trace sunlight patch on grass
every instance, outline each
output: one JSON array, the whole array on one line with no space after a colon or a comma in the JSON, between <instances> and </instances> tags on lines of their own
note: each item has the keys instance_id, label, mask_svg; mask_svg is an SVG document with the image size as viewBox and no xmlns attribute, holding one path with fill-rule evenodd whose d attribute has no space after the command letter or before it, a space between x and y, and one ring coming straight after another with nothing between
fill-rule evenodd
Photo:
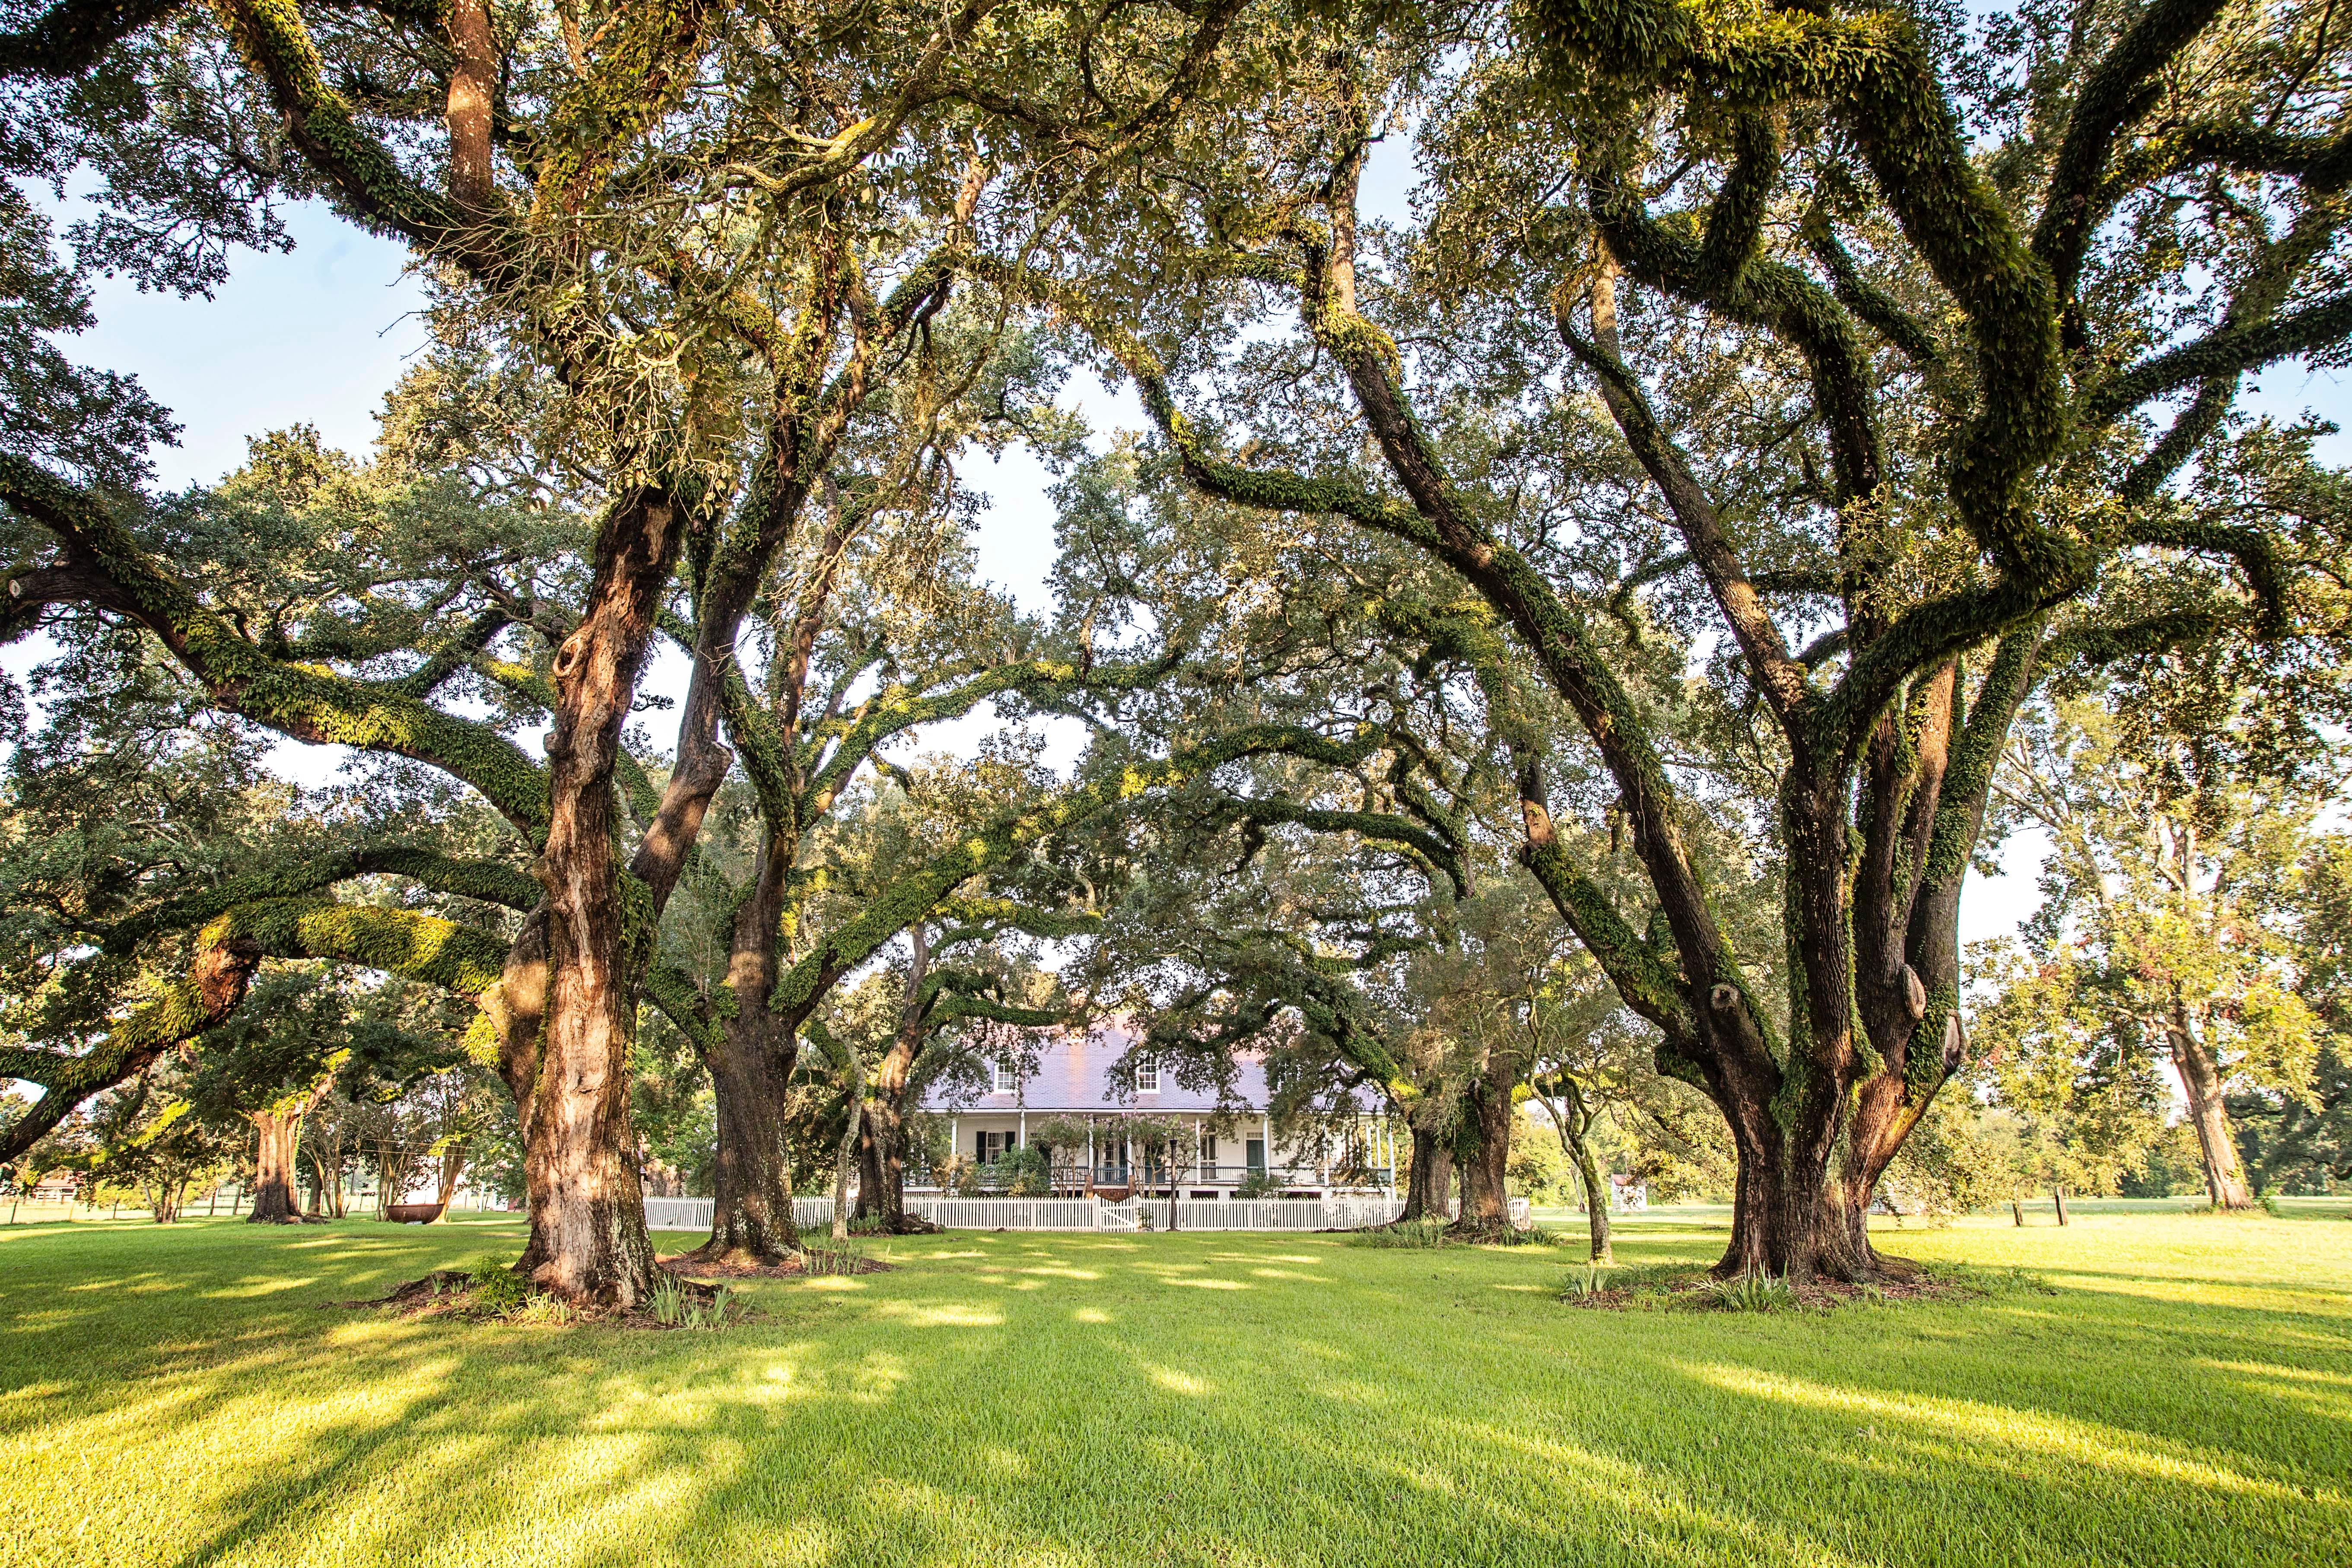
<instances>
[{"instance_id":1,"label":"sunlight patch on grass","mask_svg":"<svg viewBox=\"0 0 2352 1568\"><path fill-rule=\"evenodd\" d=\"M1145 1368L1147 1374L1154 1384L1167 1391L1194 1398L1206 1398L1214 1395L1214 1385L1207 1380L1171 1367L1147 1363Z\"/></svg>"},{"instance_id":2,"label":"sunlight patch on grass","mask_svg":"<svg viewBox=\"0 0 2352 1568\"><path fill-rule=\"evenodd\" d=\"M1696 1381L1750 1396L1868 1417L1915 1441L1923 1429L1958 1442L1937 1447L1944 1463L1957 1462L1967 1454L1981 1464L1991 1450L2005 1448L2035 1463L2062 1459L2147 1480L2177 1482L2282 1500L2313 1497L2331 1506L2343 1507L2344 1495L2331 1488L2314 1494L2199 1459L2137 1444L2112 1428L2009 1407L1936 1398L1894 1399L1856 1390L1726 1365L1685 1363L1680 1368ZM1875 1426L1857 1435L1875 1441L1880 1435Z\"/></svg>"},{"instance_id":3,"label":"sunlight patch on grass","mask_svg":"<svg viewBox=\"0 0 2352 1568\"><path fill-rule=\"evenodd\" d=\"M1006 1320L1002 1310L972 1303L948 1301L927 1303L894 1301L882 1304L878 1315L916 1328L991 1328L1003 1326Z\"/></svg>"}]
</instances>

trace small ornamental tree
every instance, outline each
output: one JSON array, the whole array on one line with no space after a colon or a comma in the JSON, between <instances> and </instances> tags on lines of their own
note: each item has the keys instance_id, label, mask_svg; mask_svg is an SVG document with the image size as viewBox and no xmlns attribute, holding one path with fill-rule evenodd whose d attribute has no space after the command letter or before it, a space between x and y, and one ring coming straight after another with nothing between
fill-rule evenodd
<instances>
[{"instance_id":1,"label":"small ornamental tree","mask_svg":"<svg viewBox=\"0 0 2352 1568\"><path fill-rule=\"evenodd\" d=\"M1029 1131L1030 1144L1046 1155L1050 1170L1075 1168L1087 1158L1093 1129L1087 1119L1058 1115L1042 1119L1031 1124ZM1081 1182L1091 1182L1091 1173L1087 1173Z\"/></svg>"},{"instance_id":2,"label":"small ornamental tree","mask_svg":"<svg viewBox=\"0 0 2352 1568\"><path fill-rule=\"evenodd\" d=\"M63 1135L60 1164L86 1171L92 1194L131 1192L159 1225L175 1222L190 1192L216 1184L236 1164L243 1141L236 1123L207 1117L185 1094L185 1072L176 1064L165 1064L102 1099L79 1127L69 1127Z\"/></svg>"},{"instance_id":3,"label":"small ornamental tree","mask_svg":"<svg viewBox=\"0 0 2352 1568\"><path fill-rule=\"evenodd\" d=\"M1194 1127L1191 1119L1139 1112L1121 1118L1117 1124L1137 1153L1143 1168L1138 1173L1139 1186L1155 1168L1164 1175L1168 1191L1167 1229L1178 1229L1179 1175L1197 1156Z\"/></svg>"}]
</instances>

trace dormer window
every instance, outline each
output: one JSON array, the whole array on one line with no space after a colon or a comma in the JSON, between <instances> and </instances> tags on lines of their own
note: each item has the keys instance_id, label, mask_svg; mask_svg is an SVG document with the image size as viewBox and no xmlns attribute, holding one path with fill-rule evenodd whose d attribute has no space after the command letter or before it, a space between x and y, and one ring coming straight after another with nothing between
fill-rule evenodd
<instances>
[{"instance_id":1,"label":"dormer window","mask_svg":"<svg viewBox=\"0 0 2352 1568\"><path fill-rule=\"evenodd\" d=\"M1135 1070L1136 1091L1140 1094L1155 1094L1160 1091L1160 1068L1156 1062L1139 1063Z\"/></svg>"},{"instance_id":2,"label":"dormer window","mask_svg":"<svg viewBox=\"0 0 2352 1568\"><path fill-rule=\"evenodd\" d=\"M992 1092L1000 1094L1014 1093L1018 1087L1018 1076L1014 1068L1010 1064L999 1062L992 1065Z\"/></svg>"}]
</instances>

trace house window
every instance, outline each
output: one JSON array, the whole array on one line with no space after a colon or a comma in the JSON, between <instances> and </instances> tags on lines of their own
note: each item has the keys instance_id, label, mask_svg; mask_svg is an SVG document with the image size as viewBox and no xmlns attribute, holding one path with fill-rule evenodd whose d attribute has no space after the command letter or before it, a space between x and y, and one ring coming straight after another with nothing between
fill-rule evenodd
<instances>
[{"instance_id":1,"label":"house window","mask_svg":"<svg viewBox=\"0 0 2352 1568\"><path fill-rule=\"evenodd\" d=\"M1158 1063L1143 1063L1138 1065L1135 1070L1136 1089L1138 1093L1158 1093L1160 1089L1160 1070Z\"/></svg>"},{"instance_id":2,"label":"house window","mask_svg":"<svg viewBox=\"0 0 2352 1568\"><path fill-rule=\"evenodd\" d=\"M1018 1087L1018 1074L1011 1064L999 1062L992 1065L992 1091L1001 1094L1014 1092Z\"/></svg>"},{"instance_id":3,"label":"house window","mask_svg":"<svg viewBox=\"0 0 2352 1568\"><path fill-rule=\"evenodd\" d=\"M1248 1171L1258 1175L1265 1175L1267 1170L1265 1142L1262 1140L1254 1139L1245 1141L1245 1159Z\"/></svg>"},{"instance_id":4,"label":"house window","mask_svg":"<svg viewBox=\"0 0 2352 1568\"><path fill-rule=\"evenodd\" d=\"M1215 1135L1203 1134L1200 1141L1201 1163L1204 1179L1215 1179L1218 1159L1217 1139Z\"/></svg>"}]
</instances>

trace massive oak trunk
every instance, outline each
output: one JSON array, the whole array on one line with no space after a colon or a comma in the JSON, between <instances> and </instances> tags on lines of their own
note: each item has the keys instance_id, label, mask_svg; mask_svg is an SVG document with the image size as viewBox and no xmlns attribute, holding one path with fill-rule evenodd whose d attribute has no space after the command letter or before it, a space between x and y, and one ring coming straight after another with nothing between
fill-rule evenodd
<instances>
[{"instance_id":1,"label":"massive oak trunk","mask_svg":"<svg viewBox=\"0 0 2352 1568\"><path fill-rule=\"evenodd\" d=\"M905 1206L905 1140L904 1086L896 1096L877 1090L866 1108L857 1216L876 1222L885 1232L898 1233L908 1228Z\"/></svg>"},{"instance_id":2,"label":"massive oak trunk","mask_svg":"<svg viewBox=\"0 0 2352 1568\"><path fill-rule=\"evenodd\" d=\"M249 1117L257 1134L256 1175L249 1223L291 1224L300 1221L296 1192L299 1137L303 1120L323 1101L332 1083L325 1079L309 1091L279 1102Z\"/></svg>"},{"instance_id":3,"label":"massive oak trunk","mask_svg":"<svg viewBox=\"0 0 2352 1568\"><path fill-rule=\"evenodd\" d=\"M730 1019L721 1042L708 1060L713 1084L718 1132L712 1234L698 1256L772 1263L794 1254L800 1238L792 1214L793 1194L786 1142L786 1089L796 1055L791 1038L778 1039L772 1020L762 1011L756 1016Z\"/></svg>"},{"instance_id":4,"label":"massive oak trunk","mask_svg":"<svg viewBox=\"0 0 2352 1568\"><path fill-rule=\"evenodd\" d=\"M890 1180L884 1148L885 1135L877 1126L881 1116L878 1099L868 1104L862 1124L856 1154L858 1169L857 1198L854 1213L856 1218L875 1226L887 1226L892 1211L892 1194L886 1194L882 1188Z\"/></svg>"},{"instance_id":5,"label":"massive oak trunk","mask_svg":"<svg viewBox=\"0 0 2352 1568\"><path fill-rule=\"evenodd\" d=\"M786 1139L786 1091L797 1054L797 1034L769 1005L777 978L776 946L781 922L786 856L773 838L762 847L752 894L736 910L727 982L736 1005L707 1056L717 1110L717 1165L712 1236L698 1256L774 1263L798 1251Z\"/></svg>"},{"instance_id":6,"label":"massive oak trunk","mask_svg":"<svg viewBox=\"0 0 2352 1568\"><path fill-rule=\"evenodd\" d=\"M2190 1121L2199 1140L2210 1204L2221 1210L2243 1210L2255 1206L2227 1117L2223 1079L2217 1058L2195 1030L2184 1005L2175 1001L2167 1022L2168 1045L2183 1087Z\"/></svg>"},{"instance_id":7,"label":"massive oak trunk","mask_svg":"<svg viewBox=\"0 0 2352 1568\"><path fill-rule=\"evenodd\" d=\"M303 1112L298 1110L256 1112L250 1119L257 1134L256 1171L252 1207L247 1217L248 1223L290 1224L299 1222L299 1215L294 1187L294 1161Z\"/></svg>"},{"instance_id":8,"label":"massive oak trunk","mask_svg":"<svg viewBox=\"0 0 2352 1568\"><path fill-rule=\"evenodd\" d=\"M623 724L630 710L658 603L680 549L684 521L670 496L642 489L610 506L601 523L586 615L557 650L551 670L558 703L548 740L551 823L536 871L546 889L546 1014L523 1119L531 1232L522 1265L540 1287L569 1300L632 1306L652 1289L653 1263L636 1166L629 1155L629 1073L640 973L650 943L652 911L643 884L623 875L614 775Z\"/></svg>"},{"instance_id":9,"label":"massive oak trunk","mask_svg":"<svg viewBox=\"0 0 2352 1568\"><path fill-rule=\"evenodd\" d=\"M1405 1202L1399 1219L1452 1218L1452 1191L1454 1181L1454 1163L1451 1150L1440 1136L1440 1130L1408 1118L1412 1149Z\"/></svg>"},{"instance_id":10,"label":"massive oak trunk","mask_svg":"<svg viewBox=\"0 0 2352 1568\"><path fill-rule=\"evenodd\" d=\"M1511 1063L1499 1053L1495 1053L1468 1088L1464 1103L1466 1139L1457 1150L1462 1183L1462 1202L1456 1227L1471 1235L1489 1235L1511 1231L1506 1175L1516 1114L1511 1095L1517 1076Z\"/></svg>"}]
</instances>

